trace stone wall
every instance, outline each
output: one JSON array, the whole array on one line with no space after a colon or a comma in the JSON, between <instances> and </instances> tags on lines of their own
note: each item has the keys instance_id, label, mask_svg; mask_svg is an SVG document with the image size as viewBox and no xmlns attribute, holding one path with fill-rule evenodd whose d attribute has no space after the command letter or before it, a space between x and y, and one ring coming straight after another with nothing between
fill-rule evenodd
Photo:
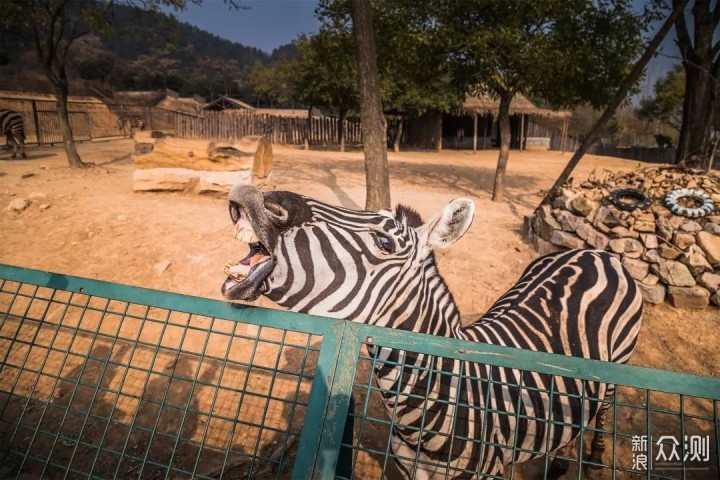
<instances>
[{"instance_id":1,"label":"stone wall","mask_svg":"<svg viewBox=\"0 0 720 480\"><path fill-rule=\"evenodd\" d=\"M697 171L684 171L669 167L639 169L627 174L606 173L602 175L593 175L579 186L567 186L555 197L551 205L544 205L535 216L526 218L526 232L540 255L571 248L591 248L609 251L616 255L638 284L646 301L652 303L668 301L677 308L704 308L711 304L720 305L720 177L714 174L703 174ZM664 195L677 188L700 188L710 195L715 204L715 210L709 215L697 220L674 215L664 205ZM636 188L646 192L654 201L647 209L630 212L616 208L608 199L608 195L617 188Z\"/></svg>"},{"instance_id":2,"label":"stone wall","mask_svg":"<svg viewBox=\"0 0 720 480\"><path fill-rule=\"evenodd\" d=\"M235 142L216 142L208 140L182 139L166 136L158 132L138 132L135 136L135 151L131 158L136 169L133 175L133 191L178 191L205 194L226 194L232 186L240 184L251 185L267 190L273 189L272 176L273 156L270 141L265 137L247 137Z\"/></svg>"}]
</instances>

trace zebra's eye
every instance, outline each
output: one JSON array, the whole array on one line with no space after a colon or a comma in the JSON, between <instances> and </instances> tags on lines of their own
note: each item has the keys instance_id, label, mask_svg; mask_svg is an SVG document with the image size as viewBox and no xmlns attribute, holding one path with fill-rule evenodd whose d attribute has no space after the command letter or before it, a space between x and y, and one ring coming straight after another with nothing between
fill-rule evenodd
<instances>
[{"instance_id":1,"label":"zebra's eye","mask_svg":"<svg viewBox=\"0 0 720 480\"><path fill-rule=\"evenodd\" d=\"M378 247L388 253L394 253L395 245L392 238L383 233L377 232L374 235L375 241Z\"/></svg>"}]
</instances>

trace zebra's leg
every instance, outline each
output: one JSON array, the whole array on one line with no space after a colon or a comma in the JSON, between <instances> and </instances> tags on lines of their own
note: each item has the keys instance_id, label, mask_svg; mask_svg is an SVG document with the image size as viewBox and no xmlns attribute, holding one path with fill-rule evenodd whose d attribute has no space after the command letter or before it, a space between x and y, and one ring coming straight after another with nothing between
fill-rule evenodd
<instances>
[{"instance_id":1,"label":"zebra's leg","mask_svg":"<svg viewBox=\"0 0 720 480\"><path fill-rule=\"evenodd\" d=\"M591 445L591 449L589 459L592 463L602 464L602 457L605 450L605 434L604 430L607 419L607 414L615 393L615 385L608 385L605 400L598 410L598 412L596 416L595 425L596 430ZM601 469L603 467L592 465L587 465L587 468L596 471Z\"/></svg>"},{"instance_id":2,"label":"zebra's leg","mask_svg":"<svg viewBox=\"0 0 720 480\"><path fill-rule=\"evenodd\" d=\"M27 159L27 156L25 150L25 144L23 140L20 144L20 147L21 155L23 159Z\"/></svg>"},{"instance_id":3,"label":"zebra's leg","mask_svg":"<svg viewBox=\"0 0 720 480\"><path fill-rule=\"evenodd\" d=\"M17 143L14 137L9 131L6 135L6 143L8 146L12 146L13 152L11 156L11 159L16 159L17 157Z\"/></svg>"},{"instance_id":4,"label":"zebra's leg","mask_svg":"<svg viewBox=\"0 0 720 480\"><path fill-rule=\"evenodd\" d=\"M575 448L576 438L557 450L552 462L546 473L545 478L547 480L558 480L566 474L569 468L569 460L558 458L558 456L571 457Z\"/></svg>"}]
</instances>

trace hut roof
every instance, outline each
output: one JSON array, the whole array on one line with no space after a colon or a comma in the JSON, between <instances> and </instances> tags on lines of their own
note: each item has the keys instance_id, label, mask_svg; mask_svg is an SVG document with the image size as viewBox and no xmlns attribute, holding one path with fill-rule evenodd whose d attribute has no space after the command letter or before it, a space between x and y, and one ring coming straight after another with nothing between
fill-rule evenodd
<instances>
[{"instance_id":1,"label":"hut roof","mask_svg":"<svg viewBox=\"0 0 720 480\"><path fill-rule=\"evenodd\" d=\"M204 105L203 109L208 110L218 110L235 109L256 110L252 106L240 100L230 97L223 95Z\"/></svg>"},{"instance_id":2,"label":"hut roof","mask_svg":"<svg viewBox=\"0 0 720 480\"><path fill-rule=\"evenodd\" d=\"M478 93L480 94L466 96L465 101L462 106L456 109L456 114L464 115L497 113L499 109L499 99L496 99L485 93ZM513 98L510 105L510 115L519 114L547 117L566 117L570 116L570 112L566 111L558 111L537 107L526 97L518 92Z\"/></svg>"}]
</instances>

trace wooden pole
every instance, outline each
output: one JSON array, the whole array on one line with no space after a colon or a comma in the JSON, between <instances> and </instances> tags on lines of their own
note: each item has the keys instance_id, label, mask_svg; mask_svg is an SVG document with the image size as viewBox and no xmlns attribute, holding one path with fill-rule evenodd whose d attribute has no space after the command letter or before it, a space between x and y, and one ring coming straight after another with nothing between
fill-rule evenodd
<instances>
[{"instance_id":1,"label":"wooden pole","mask_svg":"<svg viewBox=\"0 0 720 480\"><path fill-rule=\"evenodd\" d=\"M473 154L475 155L477 152L477 137L478 117L477 112L475 112L473 118Z\"/></svg>"},{"instance_id":2,"label":"wooden pole","mask_svg":"<svg viewBox=\"0 0 720 480\"><path fill-rule=\"evenodd\" d=\"M487 149L488 125L491 124L492 120L492 116L489 114L485 114L484 117L484 127L483 146L483 150Z\"/></svg>"},{"instance_id":3,"label":"wooden pole","mask_svg":"<svg viewBox=\"0 0 720 480\"><path fill-rule=\"evenodd\" d=\"M520 142L519 149L520 151L524 150L524 137L525 131L524 133L525 120L525 116L524 114L520 114L520 139L519 137Z\"/></svg>"}]
</instances>

